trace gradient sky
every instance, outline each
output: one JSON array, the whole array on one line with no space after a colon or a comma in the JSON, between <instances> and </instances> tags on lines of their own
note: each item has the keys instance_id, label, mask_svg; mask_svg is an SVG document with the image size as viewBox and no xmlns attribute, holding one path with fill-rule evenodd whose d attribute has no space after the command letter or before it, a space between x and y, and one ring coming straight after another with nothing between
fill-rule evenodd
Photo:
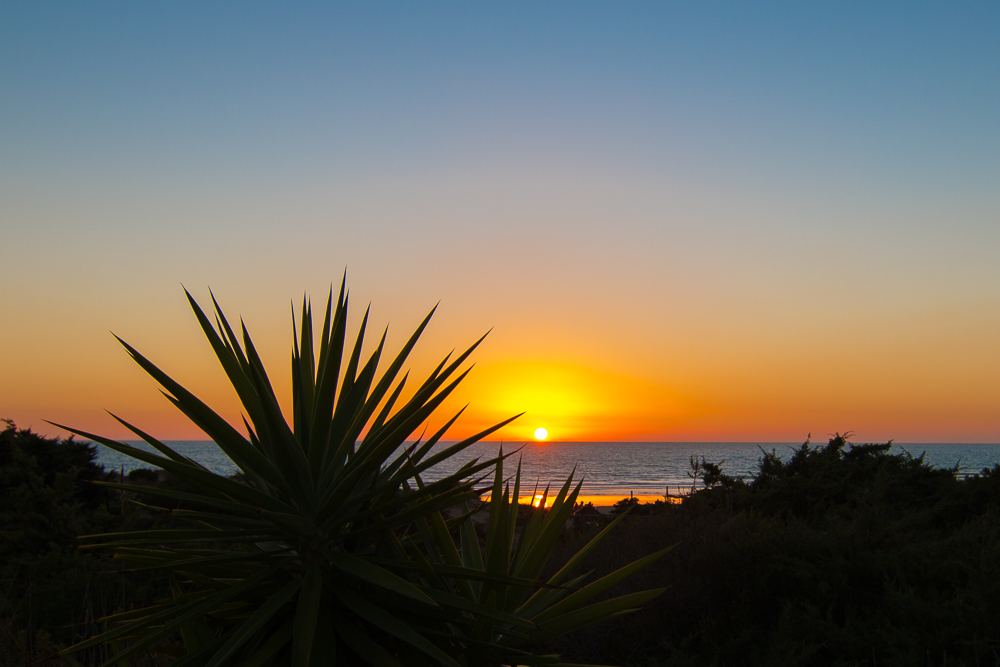
<instances>
[{"instance_id":1,"label":"gradient sky","mask_svg":"<svg viewBox=\"0 0 1000 667\"><path fill-rule=\"evenodd\" d=\"M108 333L118 333L225 414L237 418L236 402L183 297L182 284L204 302L210 285L231 318L243 315L280 391L288 395L289 303L307 291L319 302L346 267L355 309L372 301L372 320L397 347L435 302L442 304L412 364L416 373L494 327L455 406L472 401L456 436L527 409L502 437L520 441L541 425L557 440L795 440L851 430L858 440L1000 442L1000 4L786 3L752 7L744 3L395 3L251 4L6 2L0 10L0 416L54 435L43 418L122 436L106 408L165 438L198 438Z\"/></svg>"}]
</instances>

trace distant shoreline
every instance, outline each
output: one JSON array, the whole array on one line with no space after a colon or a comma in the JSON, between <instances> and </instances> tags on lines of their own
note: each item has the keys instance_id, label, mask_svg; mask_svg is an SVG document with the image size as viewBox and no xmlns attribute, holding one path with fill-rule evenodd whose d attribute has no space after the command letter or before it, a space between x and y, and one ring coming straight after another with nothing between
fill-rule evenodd
<instances>
[{"instance_id":1,"label":"distant shoreline","mask_svg":"<svg viewBox=\"0 0 1000 667\"><path fill-rule=\"evenodd\" d=\"M785 459L802 443L712 443L652 442L580 443L546 442L503 445L505 453L516 447L520 451L505 462L505 477L514 473L520 461L522 468L522 495L529 496L537 482L536 494L541 494L548 484L552 495L572 472L575 481L583 481L580 501L593 503L594 507L608 507L632 494L642 503L664 500L665 496L683 496L692 490L690 459L704 459L719 464L727 475L749 478L757 469L762 449L768 452L774 450ZM915 457L926 451L928 463L941 468L959 467L958 474L973 474L1000 463L1000 444L924 443L894 443L894 450L905 450ZM228 475L237 470L232 462L210 441L166 441L167 445L219 474ZM482 460L496 455L500 443L480 442L471 446L459 456L425 472L424 481L431 481L453 472L452 468L474 458ZM98 462L108 469L129 471L150 466L98 445Z\"/></svg>"}]
</instances>

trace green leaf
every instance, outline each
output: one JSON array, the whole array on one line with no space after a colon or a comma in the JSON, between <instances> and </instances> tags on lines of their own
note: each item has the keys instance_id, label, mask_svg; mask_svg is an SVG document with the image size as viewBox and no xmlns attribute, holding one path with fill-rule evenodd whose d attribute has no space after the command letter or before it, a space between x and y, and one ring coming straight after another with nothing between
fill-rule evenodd
<instances>
[{"instance_id":1,"label":"green leaf","mask_svg":"<svg viewBox=\"0 0 1000 667\"><path fill-rule=\"evenodd\" d=\"M380 628L387 633L413 646L439 662L450 667L462 667L459 663L416 631L409 625L395 618L384 609L371 603L363 597L345 588L337 586L335 590L338 597L353 611L370 623Z\"/></svg>"},{"instance_id":2,"label":"green leaf","mask_svg":"<svg viewBox=\"0 0 1000 667\"><path fill-rule=\"evenodd\" d=\"M581 483L577 485L572 493L566 495L572 480L572 474L567 480L554 501L541 525L537 538L532 539L523 556L518 559L514 573L521 577L534 578L539 576L568 520L572 513L575 500L581 488Z\"/></svg>"},{"instance_id":3,"label":"green leaf","mask_svg":"<svg viewBox=\"0 0 1000 667\"><path fill-rule=\"evenodd\" d=\"M187 651L194 652L200 648L211 643L213 638L205 623L202 619L195 619L181 628L182 640ZM175 600L181 596L180 586L174 583L170 587Z\"/></svg>"},{"instance_id":4,"label":"green leaf","mask_svg":"<svg viewBox=\"0 0 1000 667\"><path fill-rule=\"evenodd\" d=\"M391 411L399 397L406 383L408 376L408 372L397 384L392 393L386 401L382 409L372 423L366 436L365 440L375 437L382 428Z\"/></svg>"},{"instance_id":5,"label":"green leaf","mask_svg":"<svg viewBox=\"0 0 1000 667\"><path fill-rule=\"evenodd\" d=\"M170 667L203 667L214 651L218 650L228 639L232 632L232 630L216 638L211 638L209 642L201 646L196 650L187 652L173 662L170 663Z\"/></svg>"},{"instance_id":6,"label":"green leaf","mask_svg":"<svg viewBox=\"0 0 1000 667\"><path fill-rule=\"evenodd\" d=\"M291 600L303 584L302 580L292 580L260 606L249 619L242 624L238 629L219 650L205 667L216 667L221 664L243 647L248 640L283 607Z\"/></svg>"},{"instance_id":7,"label":"green leaf","mask_svg":"<svg viewBox=\"0 0 1000 667\"><path fill-rule=\"evenodd\" d=\"M292 621L290 620L276 630L263 644L252 653L248 659L240 663L238 667L261 667L267 664L269 660L275 656L292 638Z\"/></svg>"},{"instance_id":8,"label":"green leaf","mask_svg":"<svg viewBox=\"0 0 1000 667\"><path fill-rule=\"evenodd\" d=\"M460 528L460 533L462 562L464 567L474 570L484 570L484 564L478 538L472 518L470 517L463 522ZM472 579L471 586L473 593L473 599L479 599L481 594L482 583Z\"/></svg>"},{"instance_id":9,"label":"green leaf","mask_svg":"<svg viewBox=\"0 0 1000 667\"><path fill-rule=\"evenodd\" d=\"M269 636L266 641L252 652L249 658L239 664L239 667L262 667L292 639L293 629L293 620L291 618Z\"/></svg>"},{"instance_id":10,"label":"green leaf","mask_svg":"<svg viewBox=\"0 0 1000 667\"><path fill-rule=\"evenodd\" d=\"M309 454L310 466L314 471L324 471L324 462L330 457L331 433L340 370L346 333L347 297L345 293L346 276L342 283L335 313L331 324L330 318L332 299L332 288L325 315L316 383L315 404L313 412L313 423L310 429L311 445Z\"/></svg>"},{"instance_id":11,"label":"green leaf","mask_svg":"<svg viewBox=\"0 0 1000 667\"><path fill-rule=\"evenodd\" d=\"M342 571L370 583L432 606L437 606L436 602L419 589L400 577L364 559L338 552L330 552L327 556L331 564Z\"/></svg>"},{"instance_id":12,"label":"green leaf","mask_svg":"<svg viewBox=\"0 0 1000 667\"><path fill-rule=\"evenodd\" d=\"M636 609L664 592L666 588L662 588L638 592L600 602L553 618L543 624L538 624L542 629L551 634L561 634L575 630L598 621L604 620L611 615L628 610Z\"/></svg>"},{"instance_id":13,"label":"green leaf","mask_svg":"<svg viewBox=\"0 0 1000 667\"><path fill-rule=\"evenodd\" d=\"M358 624L347 621L342 617L335 616L335 625L337 633L347 646L369 664L375 667L403 667L401 663L390 653L368 635Z\"/></svg>"},{"instance_id":14,"label":"green leaf","mask_svg":"<svg viewBox=\"0 0 1000 667\"><path fill-rule=\"evenodd\" d=\"M558 584L567 576L573 572L582 562L611 532L627 515L629 510L626 510L609 524L579 551L554 575L548 581L553 584Z\"/></svg>"},{"instance_id":15,"label":"green leaf","mask_svg":"<svg viewBox=\"0 0 1000 667\"><path fill-rule=\"evenodd\" d=\"M304 451L285 420L264 368L245 326L243 326L244 342L248 359L250 363L251 377L262 404L262 414L268 429L276 464L283 477L291 483L291 488L282 489L289 495L308 505L313 501L315 488L314 481Z\"/></svg>"},{"instance_id":16,"label":"green leaf","mask_svg":"<svg viewBox=\"0 0 1000 667\"><path fill-rule=\"evenodd\" d=\"M441 605L455 608L470 612L476 616L484 616L514 626L520 626L532 628L538 627L533 619L527 619L520 616L503 612L464 598L441 591L428 589L428 595Z\"/></svg>"},{"instance_id":17,"label":"green leaf","mask_svg":"<svg viewBox=\"0 0 1000 667\"><path fill-rule=\"evenodd\" d=\"M656 561L674 548L671 546L648 555L633 562L589 584L585 587L573 593L546 610L534 616L533 620L540 624L544 624L547 620L569 612L608 590L620 581L646 567Z\"/></svg>"},{"instance_id":18,"label":"green leaf","mask_svg":"<svg viewBox=\"0 0 1000 667\"><path fill-rule=\"evenodd\" d=\"M93 540L104 539L106 543L125 544L131 544L151 541L155 543L184 542L207 539L221 541L231 538L242 538L255 537L268 534L264 531L258 530L208 530L158 529L154 530L99 534L84 536L79 539ZM85 545L90 548L96 545Z\"/></svg>"},{"instance_id":19,"label":"green leaf","mask_svg":"<svg viewBox=\"0 0 1000 667\"><path fill-rule=\"evenodd\" d=\"M309 667L314 638L322 596L323 580L320 567L316 562L308 566L300 592L295 617L293 636L293 667Z\"/></svg>"}]
</instances>

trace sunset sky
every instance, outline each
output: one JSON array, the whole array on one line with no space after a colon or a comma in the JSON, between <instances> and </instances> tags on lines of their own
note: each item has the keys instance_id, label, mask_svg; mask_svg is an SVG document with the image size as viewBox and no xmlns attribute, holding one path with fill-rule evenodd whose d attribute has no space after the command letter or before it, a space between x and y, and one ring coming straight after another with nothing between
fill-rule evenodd
<instances>
[{"instance_id":1,"label":"sunset sky","mask_svg":"<svg viewBox=\"0 0 1000 667\"><path fill-rule=\"evenodd\" d=\"M371 301L373 331L389 325L389 347L397 348L436 302L440 307L411 364L418 375L491 328L466 385L447 409L471 403L453 435L462 436L523 410L528 414L499 433L506 440L525 440L542 425L554 440L793 441L851 430L859 441L1000 443L1000 4L832 3L550 3L6 3L0 6L0 414L43 433L60 434L46 419L123 438L108 409L168 440L199 438L108 332L124 338L228 417L238 419L236 399L186 303L182 286L207 305L210 286L231 319L243 316L281 394L289 398L290 304L307 292L319 303L347 269L355 326Z\"/></svg>"}]
</instances>

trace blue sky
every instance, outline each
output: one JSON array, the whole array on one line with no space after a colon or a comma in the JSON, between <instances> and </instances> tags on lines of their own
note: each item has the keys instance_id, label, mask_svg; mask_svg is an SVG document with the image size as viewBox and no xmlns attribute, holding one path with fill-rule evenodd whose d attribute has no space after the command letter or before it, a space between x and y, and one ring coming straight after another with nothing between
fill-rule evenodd
<instances>
[{"instance_id":1,"label":"blue sky","mask_svg":"<svg viewBox=\"0 0 1000 667\"><path fill-rule=\"evenodd\" d=\"M179 5L157 7L107 3L97 7L28 3L6 7L2 30L6 170L39 174L84 169L184 180L218 169L258 174L412 170L454 165L492 170L499 165L522 165L526 155L550 166L581 163L658 170L772 186L793 183L821 188L820 182L836 177L860 190L867 183L910 195L925 188L988 190L996 178L997 131L992 114L998 103L997 7L952 8L908 4L825 8L771 5L763 9L705 3L695 9L659 4L551 3L542 9L526 3L489 7L455 4L268 7L239 5L201 10Z\"/></svg>"},{"instance_id":2,"label":"blue sky","mask_svg":"<svg viewBox=\"0 0 1000 667\"><path fill-rule=\"evenodd\" d=\"M348 267L365 295L407 319L439 298L455 306L448 327L501 330L497 359L516 354L616 369L679 392L736 424L759 392L725 393L772 369L786 382L844 367L854 375L896 373L915 394L903 410L874 395L846 408L842 420L877 423L894 409L922 415L946 387L969 385L982 402L974 437L993 437L999 355L987 341L999 330L1000 154L1000 8L995 5L650 3L350 4L87 5L43 2L0 6L0 217L9 259L1 269L6 307L34 319L66 317L91 331L89 354L113 354L103 337L177 301L177 284L215 287L261 318L304 289L321 289ZM14 348L35 340L28 325L7 334ZM17 414L44 412L41 392L33 404L12 400ZM777 391L769 399L782 415L796 402ZM722 349L734 371L717 370L711 348ZM839 420L818 408L798 422ZM840 326L863 328L869 334L834 334Z\"/></svg>"}]
</instances>

